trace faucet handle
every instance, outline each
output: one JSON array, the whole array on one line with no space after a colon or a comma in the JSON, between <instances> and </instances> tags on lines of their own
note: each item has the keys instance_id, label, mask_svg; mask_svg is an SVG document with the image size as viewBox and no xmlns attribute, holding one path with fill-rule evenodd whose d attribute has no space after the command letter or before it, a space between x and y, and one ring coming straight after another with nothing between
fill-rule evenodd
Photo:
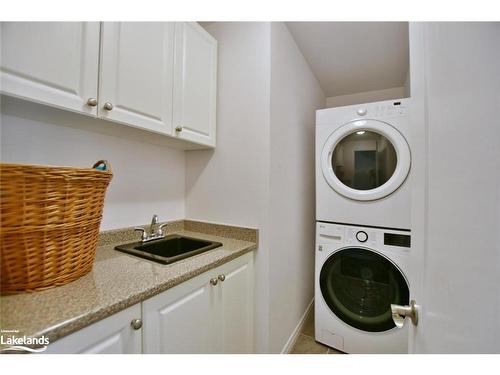
<instances>
[{"instance_id":1,"label":"faucet handle","mask_svg":"<svg viewBox=\"0 0 500 375\"><path fill-rule=\"evenodd\" d=\"M143 241L145 240L147 236L146 231L144 228L140 227L136 227L135 226L134 231L140 231L142 232L141 236L141 240Z\"/></svg>"},{"instance_id":2,"label":"faucet handle","mask_svg":"<svg viewBox=\"0 0 500 375\"><path fill-rule=\"evenodd\" d=\"M163 229L167 227L168 225L168 223L164 223L160 225L158 229L158 231L159 235L163 235Z\"/></svg>"}]
</instances>

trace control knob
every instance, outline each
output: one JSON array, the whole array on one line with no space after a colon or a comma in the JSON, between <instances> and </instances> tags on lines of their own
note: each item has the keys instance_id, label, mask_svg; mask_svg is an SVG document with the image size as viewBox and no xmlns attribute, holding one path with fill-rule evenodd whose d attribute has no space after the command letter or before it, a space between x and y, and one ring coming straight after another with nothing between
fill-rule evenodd
<instances>
[{"instance_id":1,"label":"control knob","mask_svg":"<svg viewBox=\"0 0 500 375\"><path fill-rule=\"evenodd\" d=\"M358 231L356 234L356 238L358 241L363 243L367 241L368 240L368 236L366 232L364 231Z\"/></svg>"}]
</instances>

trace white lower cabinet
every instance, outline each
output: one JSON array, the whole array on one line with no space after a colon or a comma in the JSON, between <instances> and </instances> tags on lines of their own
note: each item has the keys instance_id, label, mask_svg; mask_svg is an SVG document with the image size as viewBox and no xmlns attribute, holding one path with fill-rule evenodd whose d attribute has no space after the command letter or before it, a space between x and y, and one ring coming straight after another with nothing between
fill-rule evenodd
<instances>
[{"instance_id":1,"label":"white lower cabinet","mask_svg":"<svg viewBox=\"0 0 500 375\"><path fill-rule=\"evenodd\" d=\"M138 353L253 353L253 253L248 253L223 265L208 271L166 291L84 328L50 344L45 353L121 353L125 354ZM134 327L132 323L137 320L142 324Z\"/></svg>"},{"instance_id":2,"label":"white lower cabinet","mask_svg":"<svg viewBox=\"0 0 500 375\"><path fill-rule=\"evenodd\" d=\"M144 353L215 353L220 352L216 333L221 330L218 326L218 303L220 288L209 283L210 275L203 274L176 287L162 293L143 302L144 332L143 343Z\"/></svg>"},{"instance_id":3,"label":"white lower cabinet","mask_svg":"<svg viewBox=\"0 0 500 375\"><path fill-rule=\"evenodd\" d=\"M219 317L221 321L221 331L217 334L221 336L222 353L253 353L253 332L254 328L253 323L253 297L253 265L252 258L249 259L240 261L236 260L220 267L218 275L223 275L224 281L220 283L220 306Z\"/></svg>"},{"instance_id":4,"label":"white lower cabinet","mask_svg":"<svg viewBox=\"0 0 500 375\"><path fill-rule=\"evenodd\" d=\"M178 286L162 293L143 302L143 347L144 353L251 353L253 349L253 254L250 253L196 277Z\"/></svg>"},{"instance_id":5,"label":"white lower cabinet","mask_svg":"<svg viewBox=\"0 0 500 375\"><path fill-rule=\"evenodd\" d=\"M133 328L131 324L133 320L141 318L141 304L139 303L117 313L93 324L50 344L44 353L57 354L75 353L92 354L140 354L142 351L142 330Z\"/></svg>"}]
</instances>

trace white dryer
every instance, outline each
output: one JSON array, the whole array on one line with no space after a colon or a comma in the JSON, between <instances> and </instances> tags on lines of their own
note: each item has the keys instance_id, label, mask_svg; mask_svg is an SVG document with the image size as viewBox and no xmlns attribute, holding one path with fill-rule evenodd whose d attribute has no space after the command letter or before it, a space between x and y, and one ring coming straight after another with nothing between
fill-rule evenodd
<instances>
[{"instance_id":1,"label":"white dryer","mask_svg":"<svg viewBox=\"0 0 500 375\"><path fill-rule=\"evenodd\" d=\"M409 132L408 99L402 99L319 110L316 115L316 221L358 225L367 225L386 228L410 229L410 180L411 154L408 139Z\"/></svg>"},{"instance_id":2,"label":"white dryer","mask_svg":"<svg viewBox=\"0 0 500 375\"><path fill-rule=\"evenodd\" d=\"M408 324L398 329L392 319L391 304L408 305L410 297L410 287L407 277L410 246L410 232L322 223L317 223L316 233L315 282L315 336L316 340L336 349L349 353L408 353Z\"/></svg>"}]
</instances>

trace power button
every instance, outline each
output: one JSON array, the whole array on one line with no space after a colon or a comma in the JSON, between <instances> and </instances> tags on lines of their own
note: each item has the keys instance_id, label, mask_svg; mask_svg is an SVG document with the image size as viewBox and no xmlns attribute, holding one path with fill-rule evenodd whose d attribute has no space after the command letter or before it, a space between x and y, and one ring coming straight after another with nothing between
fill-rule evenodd
<instances>
[{"instance_id":1,"label":"power button","mask_svg":"<svg viewBox=\"0 0 500 375\"><path fill-rule=\"evenodd\" d=\"M368 236L366 232L362 231L358 231L356 234L356 237L358 241L363 243L367 241L368 240Z\"/></svg>"}]
</instances>

